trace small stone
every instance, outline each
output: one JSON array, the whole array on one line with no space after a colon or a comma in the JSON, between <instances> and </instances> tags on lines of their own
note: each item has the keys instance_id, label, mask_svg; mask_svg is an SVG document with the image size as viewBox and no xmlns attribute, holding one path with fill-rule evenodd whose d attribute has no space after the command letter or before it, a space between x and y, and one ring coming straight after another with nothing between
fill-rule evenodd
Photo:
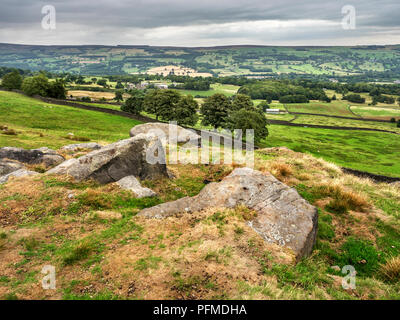
<instances>
[{"instance_id":1,"label":"small stone","mask_svg":"<svg viewBox=\"0 0 400 320\"><path fill-rule=\"evenodd\" d=\"M6 183L11 177L22 177L34 175L38 175L38 173L33 171L31 171L24 169L19 169L19 170L12 172L6 175L0 177L0 184Z\"/></svg>"},{"instance_id":2,"label":"small stone","mask_svg":"<svg viewBox=\"0 0 400 320\"><path fill-rule=\"evenodd\" d=\"M127 176L117 182L118 185L123 189L132 191L138 197L136 198L152 197L156 196L156 193L152 190L148 188L144 187L143 188L137 178L133 176Z\"/></svg>"},{"instance_id":3,"label":"small stone","mask_svg":"<svg viewBox=\"0 0 400 320\"><path fill-rule=\"evenodd\" d=\"M335 265L336 266L331 266L331 268L332 270L340 272L340 270L341 270L339 266Z\"/></svg>"}]
</instances>

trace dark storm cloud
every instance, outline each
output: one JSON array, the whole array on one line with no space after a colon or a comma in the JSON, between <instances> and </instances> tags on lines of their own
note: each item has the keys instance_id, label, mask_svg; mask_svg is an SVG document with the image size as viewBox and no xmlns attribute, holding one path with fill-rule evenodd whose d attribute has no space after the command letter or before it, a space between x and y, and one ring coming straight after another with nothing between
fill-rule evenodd
<instances>
[{"instance_id":1,"label":"dark storm cloud","mask_svg":"<svg viewBox=\"0 0 400 320\"><path fill-rule=\"evenodd\" d=\"M0 42L22 42L29 38L31 43L87 43L112 44L136 41L149 43L159 37L168 43L168 37L173 45L180 44L185 45L198 39L206 41L209 34L211 39L232 39L228 41L247 39L249 42L269 44L256 32L252 33L250 28L246 27L246 23L251 26L251 22L266 21L272 25L271 31L266 24L263 32L270 34L271 39L290 41L324 39L343 39L355 36L367 39L379 33L398 35L400 4L400 0L331 0L326 2L311 0L200 0L114 0L110 1L100 0L93 1L69 0L40 1L34 0L2 0L0 14ZM40 25L42 15L41 8L49 3L56 8L57 18L57 31L52 34L42 32ZM342 18L341 8L346 4L354 5L357 13L357 29L345 34L339 25ZM309 21L309 25L300 23L299 28L284 23L284 22ZM233 30L219 30L218 26L227 26ZM274 22L283 22L283 26L274 26ZM199 33L195 26L199 26L203 33ZM172 33L168 34L168 28L173 28Z\"/></svg>"}]
</instances>

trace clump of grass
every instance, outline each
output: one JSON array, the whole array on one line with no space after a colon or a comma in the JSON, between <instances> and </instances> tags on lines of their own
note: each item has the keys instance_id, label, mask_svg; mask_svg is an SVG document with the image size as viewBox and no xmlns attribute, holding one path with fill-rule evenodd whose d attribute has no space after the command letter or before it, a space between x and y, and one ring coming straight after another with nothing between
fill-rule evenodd
<instances>
[{"instance_id":1,"label":"clump of grass","mask_svg":"<svg viewBox=\"0 0 400 320\"><path fill-rule=\"evenodd\" d=\"M71 134L68 135L63 137L64 138L70 140L84 142L90 141L92 139L82 136L78 136Z\"/></svg>"},{"instance_id":2,"label":"clump of grass","mask_svg":"<svg viewBox=\"0 0 400 320\"><path fill-rule=\"evenodd\" d=\"M3 129L2 132L2 134L9 135L18 135L18 133L13 129Z\"/></svg>"},{"instance_id":3,"label":"clump of grass","mask_svg":"<svg viewBox=\"0 0 400 320\"><path fill-rule=\"evenodd\" d=\"M271 173L276 176L281 177L287 177L292 175L293 174L293 170L291 166L285 163L282 163L276 162L272 164L270 168L271 168Z\"/></svg>"},{"instance_id":4,"label":"clump of grass","mask_svg":"<svg viewBox=\"0 0 400 320\"><path fill-rule=\"evenodd\" d=\"M63 265L71 265L77 262L85 259L89 257L90 254L94 251L95 247L94 248L94 243L87 241L85 241L80 243L75 246L70 250L62 257L62 261Z\"/></svg>"},{"instance_id":5,"label":"clump of grass","mask_svg":"<svg viewBox=\"0 0 400 320\"><path fill-rule=\"evenodd\" d=\"M315 191L317 192L317 197L330 197L333 199L326 205L326 209L334 213L346 213L350 210L352 210L364 212L369 206L367 199L361 195L352 191L346 190L341 186L336 184L325 184L317 187Z\"/></svg>"},{"instance_id":6,"label":"clump of grass","mask_svg":"<svg viewBox=\"0 0 400 320\"><path fill-rule=\"evenodd\" d=\"M23 245L26 251L33 251L39 246L40 242L36 239L32 237L28 238L23 238L18 242Z\"/></svg>"},{"instance_id":7,"label":"clump of grass","mask_svg":"<svg viewBox=\"0 0 400 320\"><path fill-rule=\"evenodd\" d=\"M99 190L88 188L84 193L79 196L79 200L81 204L95 209L110 209L113 207L114 203L114 199L109 194L102 192Z\"/></svg>"},{"instance_id":8,"label":"clump of grass","mask_svg":"<svg viewBox=\"0 0 400 320\"><path fill-rule=\"evenodd\" d=\"M380 273L384 279L390 282L399 281L400 279L400 256L395 256L397 257L393 257L386 261L386 263L380 265Z\"/></svg>"}]
</instances>

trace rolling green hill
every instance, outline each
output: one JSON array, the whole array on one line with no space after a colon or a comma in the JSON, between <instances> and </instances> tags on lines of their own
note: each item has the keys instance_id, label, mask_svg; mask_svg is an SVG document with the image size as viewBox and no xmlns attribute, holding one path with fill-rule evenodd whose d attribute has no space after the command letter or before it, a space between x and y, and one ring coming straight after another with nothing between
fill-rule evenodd
<instances>
[{"instance_id":1,"label":"rolling green hill","mask_svg":"<svg viewBox=\"0 0 400 320\"><path fill-rule=\"evenodd\" d=\"M362 76L371 78L391 80L400 78L400 46L317 47L283 47L261 46L235 46L200 48L139 46L40 46L5 44L0 44L0 66L13 67L34 70L46 69L51 72L59 73L66 72L90 75L124 74L144 72L151 68L170 64L184 66L193 68L200 72L208 72L220 76L242 75L251 76L267 76L294 75L328 77Z\"/></svg>"}]
</instances>

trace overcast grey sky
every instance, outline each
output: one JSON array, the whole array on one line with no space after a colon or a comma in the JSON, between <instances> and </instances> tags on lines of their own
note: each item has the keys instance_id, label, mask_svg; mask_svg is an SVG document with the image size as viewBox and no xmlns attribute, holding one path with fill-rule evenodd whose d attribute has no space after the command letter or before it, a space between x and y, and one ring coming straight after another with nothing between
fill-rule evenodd
<instances>
[{"instance_id":1,"label":"overcast grey sky","mask_svg":"<svg viewBox=\"0 0 400 320\"><path fill-rule=\"evenodd\" d=\"M274 0L103 0L57 0L49 1L27 0L0 0L0 42L32 44L72 44L137 45L206 46L240 44L279 45L346 45L369 44L400 44L400 0ZM43 5L53 5L56 10L56 30L46 30L42 29L42 9ZM343 5L352 5L356 10L356 28L352 30L344 30L341 23L343 18L342 9Z\"/></svg>"}]
</instances>

